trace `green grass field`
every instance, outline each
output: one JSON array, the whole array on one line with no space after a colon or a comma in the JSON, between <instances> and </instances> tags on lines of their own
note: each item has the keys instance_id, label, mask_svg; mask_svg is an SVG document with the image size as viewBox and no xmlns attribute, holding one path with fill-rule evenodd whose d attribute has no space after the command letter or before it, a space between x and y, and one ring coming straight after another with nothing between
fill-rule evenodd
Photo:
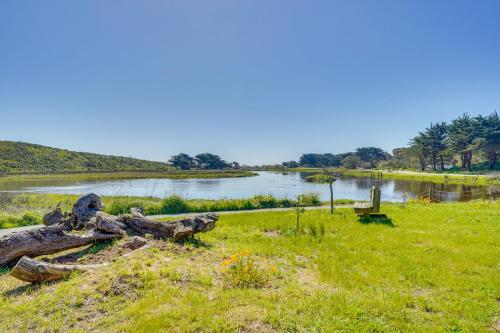
<instances>
[{"instance_id":1,"label":"green grass field","mask_svg":"<svg viewBox=\"0 0 500 333\"><path fill-rule=\"evenodd\" d=\"M159 243L156 247L115 262L111 267L90 273L75 274L62 282L32 286L11 278L5 268L0 278L0 321L3 332L273 332L493 332L500 330L500 202L471 202L448 204L414 203L381 207L390 220L359 222L350 209L339 209L333 216L324 211L307 211L301 218L298 230L294 212L265 212L222 215L215 229L186 244Z\"/></svg>"}]
</instances>

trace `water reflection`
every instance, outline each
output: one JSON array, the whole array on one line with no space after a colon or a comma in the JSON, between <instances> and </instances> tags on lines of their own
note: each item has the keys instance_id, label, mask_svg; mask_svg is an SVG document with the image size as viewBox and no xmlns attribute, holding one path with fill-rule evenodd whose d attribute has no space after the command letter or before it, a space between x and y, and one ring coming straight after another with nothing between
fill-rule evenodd
<instances>
[{"instance_id":1,"label":"water reflection","mask_svg":"<svg viewBox=\"0 0 500 333\"><path fill-rule=\"evenodd\" d=\"M19 191L45 193L81 194L92 192L101 195L155 196L164 197L173 194L178 194L188 198L205 198L209 199L232 198L244 198L253 196L257 194L272 194L278 197L287 197L292 198L302 193L309 192L318 192L324 200L330 199L328 185L305 182L305 178L312 173L293 173L259 172L259 176L243 178L203 179L139 179L106 181L86 180L73 181L69 180L29 180L0 182L0 191ZM484 190L478 186L443 184L412 180L399 180L344 177L337 180L334 184L334 199L341 199L368 200L370 187L375 184L382 189L382 199L388 201L402 201L403 193L407 193L410 197L431 191L435 199L454 201L480 197Z\"/></svg>"}]
</instances>

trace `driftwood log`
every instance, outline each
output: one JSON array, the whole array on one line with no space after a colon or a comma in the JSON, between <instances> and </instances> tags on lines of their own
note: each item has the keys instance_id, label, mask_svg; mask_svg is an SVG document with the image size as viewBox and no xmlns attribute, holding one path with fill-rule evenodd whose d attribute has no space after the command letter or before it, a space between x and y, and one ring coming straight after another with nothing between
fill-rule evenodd
<instances>
[{"instance_id":1,"label":"driftwood log","mask_svg":"<svg viewBox=\"0 0 500 333\"><path fill-rule=\"evenodd\" d=\"M196 233L209 231L213 229L218 218L216 214L205 214L189 217L179 220L167 222L158 222L137 214L130 215L122 215L118 217L102 215L97 217L95 223L97 228L111 232L118 233L125 230L130 230L138 234L143 235L149 234L158 239L165 239L170 238L176 241L181 241L191 237Z\"/></svg>"},{"instance_id":2,"label":"driftwood log","mask_svg":"<svg viewBox=\"0 0 500 333\"><path fill-rule=\"evenodd\" d=\"M60 279L74 271L85 271L106 266L108 263L89 265L68 265L54 264L33 259L26 256L23 256L18 262L10 274L12 276L23 281L30 282L52 281Z\"/></svg>"},{"instance_id":3,"label":"driftwood log","mask_svg":"<svg viewBox=\"0 0 500 333\"><path fill-rule=\"evenodd\" d=\"M4 265L24 256L34 257L42 255L51 254L65 250L92 244L98 241L119 238L121 235L100 232L95 230L82 234L77 234L66 231L64 226L50 226L31 230L23 231L4 236L0 240L0 265Z\"/></svg>"},{"instance_id":4,"label":"driftwood log","mask_svg":"<svg viewBox=\"0 0 500 333\"><path fill-rule=\"evenodd\" d=\"M139 209L135 208L131 209L131 214L115 216L102 212L103 206L99 197L94 194L89 194L80 198L74 205L72 212L63 214L59 208L45 216L43 221L50 226L37 229L18 232L0 237L0 266L13 262L24 256L31 257L55 253L61 251L91 244L99 241L125 237L129 234L150 235L158 239L172 239L176 241L181 241L191 237L196 233L209 231L213 229L218 218L216 214L203 214L169 222L157 222L145 217ZM74 232L81 229L85 229L80 232Z\"/></svg>"},{"instance_id":5,"label":"driftwood log","mask_svg":"<svg viewBox=\"0 0 500 333\"><path fill-rule=\"evenodd\" d=\"M23 281L30 282L53 281L61 279L72 272L77 271L87 271L108 266L110 263L108 262L97 264L76 265L58 264L32 259L27 256L23 256L17 263L10 274L12 276ZM127 245L132 251L122 256L125 257L131 255L137 251L145 249L149 247L148 241L142 237L131 237L131 241Z\"/></svg>"}]
</instances>

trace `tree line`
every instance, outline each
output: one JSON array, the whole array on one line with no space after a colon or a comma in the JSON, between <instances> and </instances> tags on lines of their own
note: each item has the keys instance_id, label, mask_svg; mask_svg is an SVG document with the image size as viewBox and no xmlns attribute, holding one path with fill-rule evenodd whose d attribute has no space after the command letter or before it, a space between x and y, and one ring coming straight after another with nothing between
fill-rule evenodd
<instances>
[{"instance_id":1,"label":"tree line","mask_svg":"<svg viewBox=\"0 0 500 333\"><path fill-rule=\"evenodd\" d=\"M302 167L343 167L351 169L362 168L379 168L396 169L417 168L424 171L428 167L434 170L444 170L448 167L459 167L472 171L473 162L477 164L483 162L487 163L486 168L491 170L495 169L500 149L500 120L496 111L486 116L479 115L474 117L467 114L462 115L448 123L443 122L433 123L423 131L411 139L408 147L397 148L392 151L392 155L380 148L372 147L361 147L352 152L337 154L326 153L322 154L312 153L303 154L298 161L291 161L283 162L282 166L289 168Z\"/></svg>"},{"instance_id":2,"label":"tree line","mask_svg":"<svg viewBox=\"0 0 500 333\"><path fill-rule=\"evenodd\" d=\"M380 162L391 159L391 155L380 148L374 147L358 147L355 152L351 152L336 154L326 153L322 154L314 153L307 153L302 155L299 159L299 161L291 161L283 162L282 165L289 168L300 167L343 167L351 169L362 168L374 168L378 166Z\"/></svg>"},{"instance_id":3,"label":"tree line","mask_svg":"<svg viewBox=\"0 0 500 333\"><path fill-rule=\"evenodd\" d=\"M213 154L209 153L205 153L199 154L193 157L189 155L184 153L180 153L171 157L168 163L172 166L182 170L198 169L207 170L214 170L231 168L234 169L239 169L241 165L237 162L233 162L229 163L223 160L220 156Z\"/></svg>"},{"instance_id":4,"label":"tree line","mask_svg":"<svg viewBox=\"0 0 500 333\"><path fill-rule=\"evenodd\" d=\"M479 115L474 118L467 114L463 114L449 123L441 122L435 124L431 123L430 126L410 140L410 148L402 148L395 152L395 157L403 161L409 157L414 156L418 158L420 170L424 170L429 162L433 170L441 169L445 171L445 160L455 165L458 161L454 157L459 157L460 166L464 169L471 171L472 168L473 156L478 155L477 161L482 159L487 160L489 169L494 169L496 165L497 156L500 149L500 120L496 111L486 116Z\"/></svg>"}]
</instances>

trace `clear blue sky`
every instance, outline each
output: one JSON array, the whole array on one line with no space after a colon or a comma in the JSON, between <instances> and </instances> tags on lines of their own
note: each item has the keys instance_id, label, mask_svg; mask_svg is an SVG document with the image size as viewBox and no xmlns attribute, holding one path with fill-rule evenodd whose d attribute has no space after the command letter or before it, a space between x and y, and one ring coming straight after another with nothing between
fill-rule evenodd
<instances>
[{"instance_id":1,"label":"clear blue sky","mask_svg":"<svg viewBox=\"0 0 500 333\"><path fill-rule=\"evenodd\" d=\"M279 162L297 158L304 152L346 152L361 146L378 146L388 150L407 144L409 138L432 122L449 120L464 112L486 114L500 108L500 1L420 0L315 1L311 0L140 1L108 0L55 1L1 0L0 8L0 139L30 142L76 150L137 157L165 161L174 153L214 152L225 158L250 164Z\"/></svg>"}]
</instances>

